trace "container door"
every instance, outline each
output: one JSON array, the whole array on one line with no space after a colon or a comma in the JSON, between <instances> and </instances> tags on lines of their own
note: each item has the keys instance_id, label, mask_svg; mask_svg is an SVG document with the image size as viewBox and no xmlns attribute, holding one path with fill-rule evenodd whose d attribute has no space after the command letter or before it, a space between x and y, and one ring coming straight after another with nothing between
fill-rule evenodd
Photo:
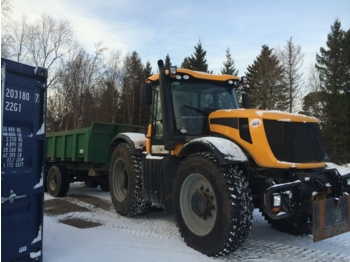
<instances>
[{"instance_id":1,"label":"container door","mask_svg":"<svg viewBox=\"0 0 350 262\"><path fill-rule=\"evenodd\" d=\"M1 114L1 127L2 137L1 146L2 150L1 165L1 261L42 261L43 204L44 191L43 186L44 181L45 141L45 118L47 70L17 63L10 60L2 59L1 90L1 103L2 109Z\"/></svg>"}]
</instances>

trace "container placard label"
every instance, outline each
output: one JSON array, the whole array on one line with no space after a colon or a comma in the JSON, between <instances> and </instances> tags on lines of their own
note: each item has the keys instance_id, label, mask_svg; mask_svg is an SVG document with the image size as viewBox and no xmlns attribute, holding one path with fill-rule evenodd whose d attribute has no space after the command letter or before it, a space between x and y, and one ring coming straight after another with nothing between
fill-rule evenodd
<instances>
[{"instance_id":1,"label":"container placard label","mask_svg":"<svg viewBox=\"0 0 350 262\"><path fill-rule=\"evenodd\" d=\"M10 127L4 126L2 130L3 141L2 142L2 168L20 168L25 167L25 159L23 155L23 144L22 127Z\"/></svg>"}]
</instances>

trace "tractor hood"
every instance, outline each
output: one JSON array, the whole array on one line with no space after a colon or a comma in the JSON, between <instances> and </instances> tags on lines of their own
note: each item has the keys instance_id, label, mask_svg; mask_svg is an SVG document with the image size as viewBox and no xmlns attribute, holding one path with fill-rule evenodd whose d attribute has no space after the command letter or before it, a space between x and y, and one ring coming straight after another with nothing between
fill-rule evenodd
<instances>
[{"instance_id":1,"label":"tractor hood","mask_svg":"<svg viewBox=\"0 0 350 262\"><path fill-rule=\"evenodd\" d=\"M242 118L243 115L245 118L254 119L265 119L281 121L292 122L309 122L318 123L317 119L313 117L309 117L305 115L290 113L279 111L272 111L253 109L232 109L230 110L219 110L214 112L210 114L209 119L220 118Z\"/></svg>"},{"instance_id":2,"label":"tractor hood","mask_svg":"<svg viewBox=\"0 0 350 262\"><path fill-rule=\"evenodd\" d=\"M324 163L325 155L320 127L316 118L310 117L304 115L287 113L278 111L268 111L253 109L234 109L230 110L221 110L213 112L209 115L209 122L210 132L214 135L227 138L236 143L248 153L255 161L257 165L261 167L284 168L319 168L324 167Z\"/></svg>"}]
</instances>

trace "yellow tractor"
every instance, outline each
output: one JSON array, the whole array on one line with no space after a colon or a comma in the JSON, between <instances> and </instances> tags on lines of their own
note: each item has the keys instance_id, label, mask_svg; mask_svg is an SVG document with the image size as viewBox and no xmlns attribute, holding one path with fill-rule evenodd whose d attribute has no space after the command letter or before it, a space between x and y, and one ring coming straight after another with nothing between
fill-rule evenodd
<instances>
[{"instance_id":1,"label":"yellow tractor","mask_svg":"<svg viewBox=\"0 0 350 262\"><path fill-rule=\"evenodd\" d=\"M231 75L216 75L172 67L165 71L163 60L158 60L159 73L149 77L141 88L141 101L146 106L149 117L146 134L128 133L118 134L111 143L109 149L113 153L110 164L110 186L112 202L119 215L130 217L144 214L152 203L163 207L166 213L174 212L177 226L185 242L191 247L209 256L219 256L231 253L242 245L250 233L253 209L258 207L265 218L274 228L296 235L313 234L315 242L350 230L350 174L340 174L336 169L325 169L325 154L319 125L317 119L297 114L249 109L247 95L242 94L243 108L239 108L236 89L247 84L246 77L239 78Z\"/></svg>"}]
</instances>

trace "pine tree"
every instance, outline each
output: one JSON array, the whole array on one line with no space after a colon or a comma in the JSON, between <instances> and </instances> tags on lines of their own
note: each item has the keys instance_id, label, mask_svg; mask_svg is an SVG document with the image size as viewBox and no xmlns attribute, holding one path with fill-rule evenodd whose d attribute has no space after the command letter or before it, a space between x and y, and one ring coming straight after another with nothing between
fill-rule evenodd
<instances>
[{"instance_id":1,"label":"pine tree","mask_svg":"<svg viewBox=\"0 0 350 262\"><path fill-rule=\"evenodd\" d=\"M272 53L273 49L270 49L267 45L263 45L261 53L257 58L252 65L248 66L246 76L247 74L249 88L245 89L249 96L251 107L270 110L286 110L288 107L287 91L283 81L284 71L276 55Z\"/></svg>"},{"instance_id":2,"label":"pine tree","mask_svg":"<svg viewBox=\"0 0 350 262\"><path fill-rule=\"evenodd\" d=\"M227 48L226 51L226 61L223 63L224 67L225 68L221 69L221 74L233 75L237 76L239 71L235 68L235 64L230 52L230 48Z\"/></svg>"},{"instance_id":3,"label":"pine tree","mask_svg":"<svg viewBox=\"0 0 350 262\"><path fill-rule=\"evenodd\" d=\"M345 37L344 42L345 40L344 46L345 44L344 52L346 68L346 73L348 77L348 78L344 86L344 91L349 97L349 103L350 101L350 29L347 29L349 30L345 33Z\"/></svg>"},{"instance_id":4,"label":"pine tree","mask_svg":"<svg viewBox=\"0 0 350 262\"><path fill-rule=\"evenodd\" d=\"M345 89L345 88L349 83L349 54L347 54L349 47L347 47L347 41L346 32L341 29L341 23L337 19L331 27L331 32L328 36L327 43L328 49L321 47L320 50L320 54L316 54L316 62L317 60L316 68L319 72L322 85L323 89L330 93L334 94L338 94Z\"/></svg>"},{"instance_id":5,"label":"pine tree","mask_svg":"<svg viewBox=\"0 0 350 262\"><path fill-rule=\"evenodd\" d=\"M152 70L152 69L151 65L149 61L147 61L145 66L144 69L144 79L146 79L152 75L153 75Z\"/></svg>"},{"instance_id":6,"label":"pine tree","mask_svg":"<svg viewBox=\"0 0 350 262\"><path fill-rule=\"evenodd\" d=\"M299 113L303 114L317 118L319 121L323 122L324 114L325 100L325 96L328 94L324 91L321 91L317 92L311 92L306 95L303 99L303 102L302 111Z\"/></svg>"},{"instance_id":7,"label":"pine tree","mask_svg":"<svg viewBox=\"0 0 350 262\"><path fill-rule=\"evenodd\" d=\"M328 49L320 47L320 54L316 54L316 69L319 71L322 90L326 93L325 97L324 120L321 124L325 145L326 151L334 161L350 161L350 100L349 89L350 83L349 74L350 76L349 55L350 50L349 41L349 31L342 30L340 21L336 20L332 26L326 42Z\"/></svg>"},{"instance_id":8,"label":"pine tree","mask_svg":"<svg viewBox=\"0 0 350 262\"><path fill-rule=\"evenodd\" d=\"M188 58L185 58L181 65L181 68L188 69L192 68L191 67L190 63Z\"/></svg>"},{"instance_id":9,"label":"pine tree","mask_svg":"<svg viewBox=\"0 0 350 262\"><path fill-rule=\"evenodd\" d=\"M172 66L171 60L170 59L169 54L167 54L165 60L165 69L169 69L170 67L171 66Z\"/></svg>"},{"instance_id":10,"label":"pine tree","mask_svg":"<svg viewBox=\"0 0 350 262\"><path fill-rule=\"evenodd\" d=\"M122 81L122 85L120 107L120 116L121 118L119 122L127 124L132 124L139 125L144 123L142 111L142 107L140 101L140 88L144 80L145 69L137 52L135 50L131 55L127 55L125 59L124 66L124 71Z\"/></svg>"},{"instance_id":11,"label":"pine tree","mask_svg":"<svg viewBox=\"0 0 350 262\"><path fill-rule=\"evenodd\" d=\"M204 72L209 72L208 70L208 66L207 61L205 57L207 52L203 49L201 40L200 39L197 45L198 46L194 46L195 50L194 54L189 57L185 58L181 66L183 68L199 71Z\"/></svg>"}]
</instances>

